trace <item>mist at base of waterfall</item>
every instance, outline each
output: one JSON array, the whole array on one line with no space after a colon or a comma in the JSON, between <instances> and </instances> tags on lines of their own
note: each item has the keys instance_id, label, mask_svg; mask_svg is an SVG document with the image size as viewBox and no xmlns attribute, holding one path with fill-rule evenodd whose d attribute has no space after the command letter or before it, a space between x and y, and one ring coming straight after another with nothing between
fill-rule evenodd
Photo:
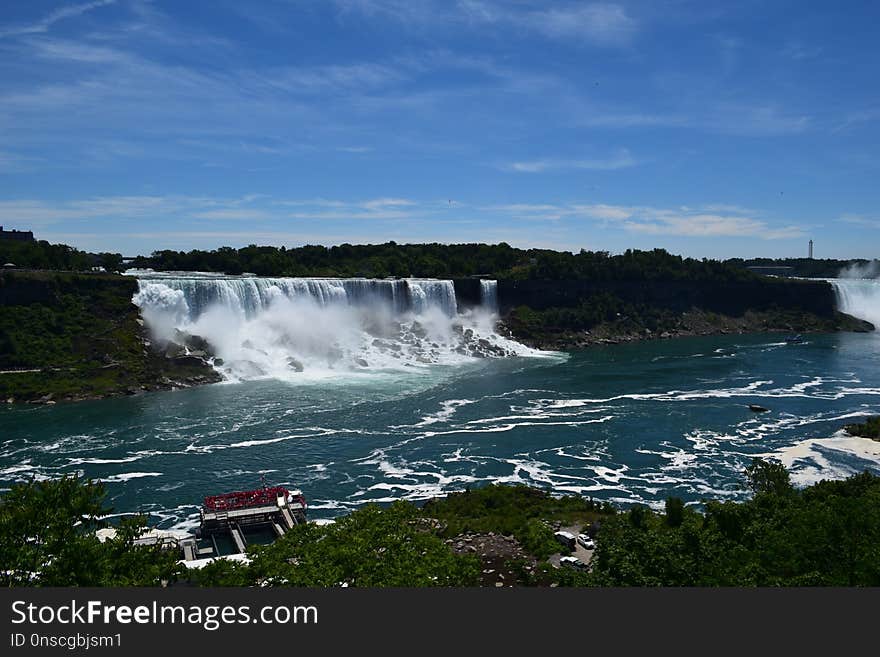
<instances>
[{"instance_id":1,"label":"mist at base of waterfall","mask_svg":"<svg viewBox=\"0 0 880 657\"><path fill-rule=\"evenodd\" d=\"M880 278L866 278L842 277L835 279L827 279L832 285L835 290L837 310L870 322L880 329ZM849 274L868 274L872 272L876 275L876 269L865 268L856 271L851 268Z\"/></svg>"},{"instance_id":2,"label":"mist at base of waterfall","mask_svg":"<svg viewBox=\"0 0 880 657\"><path fill-rule=\"evenodd\" d=\"M214 347L221 364L217 368L232 381L260 378L293 379L335 377L461 363L481 357L508 357L533 351L494 332L494 316L477 311L449 318L436 308L417 315L407 314L398 318L380 310L351 307L321 307L309 300L290 300L280 297L254 319L245 318L220 305L210 309L194 323L183 325L182 329L206 338Z\"/></svg>"},{"instance_id":3,"label":"mist at base of waterfall","mask_svg":"<svg viewBox=\"0 0 880 657\"><path fill-rule=\"evenodd\" d=\"M481 288L486 304L459 313L452 282L420 279L394 280L356 279L280 279L165 276L160 278L142 277L135 300L155 339L161 343L177 340L180 333L203 337L211 346L210 362L229 382L269 378L294 381L360 377L466 363L481 358L545 355L495 332L497 300L494 281L482 281Z\"/></svg>"}]
</instances>

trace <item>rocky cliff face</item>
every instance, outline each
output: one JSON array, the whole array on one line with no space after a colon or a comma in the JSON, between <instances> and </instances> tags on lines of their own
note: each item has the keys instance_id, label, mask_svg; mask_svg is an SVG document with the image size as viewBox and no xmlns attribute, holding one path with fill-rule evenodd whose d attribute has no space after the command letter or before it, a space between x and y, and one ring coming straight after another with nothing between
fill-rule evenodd
<instances>
[{"instance_id":1,"label":"rocky cliff face","mask_svg":"<svg viewBox=\"0 0 880 657\"><path fill-rule=\"evenodd\" d=\"M869 331L875 329L871 324L836 311L833 287L825 281L761 278L751 281L690 281L499 280L497 285L499 308L505 326L514 338L532 346L551 349L581 348L590 345L682 336L775 331L798 332ZM467 308L479 304L480 281L469 279L454 281L460 307Z\"/></svg>"},{"instance_id":2,"label":"rocky cliff face","mask_svg":"<svg viewBox=\"0 0 880 657\"><path fill-rule=\"evenodd\" d=\"M639 304L681 312L694 308L736 316L741 315L749 310L764 310L776 308L804 311L830 318L835 310L835 298L832 286L824 281L761 278L757 280L744 282L680 281L600 281L578 280L498 280L498 300L501 313L505 314L517 306L527 306L535 310L578 306L584 300L598 294L610 294L628 303ZM480 281L476 279L457 279L453 282L460 309L476 306L480 304Z\"/></svg>"},{"instance_id":3,"label":"rocky cliff face","mask_svg":"<svg viewBox=\"0 0 880 657\"><path fill-rule=\"evenodd\" d=\"M498 281L499 304L502 313L521 305L538 310L554 307L570 307L579 305L582 300L596 294L608 293L629 303L646 305L681 312L695 308L735 316L741 315L749 310L763 310L778 308L804 311L829 318L835 312L835 299L832 286L823 281L788 280L768 278L745 282L663 281L623 281L597 282L577 280L561 281L526 280L522 281Z\"/></svg>"}]
</instances>

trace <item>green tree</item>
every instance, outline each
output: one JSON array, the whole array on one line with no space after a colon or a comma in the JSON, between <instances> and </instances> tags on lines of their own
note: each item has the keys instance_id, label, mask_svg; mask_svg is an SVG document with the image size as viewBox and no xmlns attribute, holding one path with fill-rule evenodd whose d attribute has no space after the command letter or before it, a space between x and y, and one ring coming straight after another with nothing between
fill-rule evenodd
<instances>
[{"instance_id":1,"label":"green tree","mask_svg":"<svg viewBox=\"0 0 880 657\"><path fill-rule=\"evenodd\" d=\"M788 471L781 462L774 460L767 460L755 457L746 470L747 487L756 494L762 494L785 495L791 493L793 489Z\"/></svg>"},{"instance_id":2,"label":"green tree","mask_svg":"<svg viewBox=\"0 0 880 657\"><path fill-rule=\"evenodd\" d=\"M668 497L665 504L666 522L670 527L680 527L684 519L685 504L681 498L673 497Z\"/></svg>"},{"instance_id":3,"label":"green tree","mask_svg":"<svg viewBox=\"0 0 880 657\"><path fill-rule=\"evenodd\" d=\"M368 505L328 525L305 524L296 527L270 546L254 547L249 550L251 564L239 565L217 562L206 567L197 575L199 583L207 585L239 585L244 583L268 586L354 586L361 587L394 586L406 587L475 585L479 572L479 562L476 557L456 555L428 526L413 505L401 500L384 509L374 505Z\"/></svg>"},{"instance_id":4,"label":"green tree","mask_svg":"<svg viewBox=\"0 0 880 657\"><path fill-rule=\"evenodd\" d=\"M132 543L145 524L144 518L129 518L119 526L117 537L101 543L94 532L104 524L99 519L113 510L103 504L105 492L102 484L72 476L66 476L59 479L16 484L0 500L0 582L5 586L113 586L156 585L175 579L180 572L177 554L154 547L136 546Z\"/></svg>"}]
</instances>

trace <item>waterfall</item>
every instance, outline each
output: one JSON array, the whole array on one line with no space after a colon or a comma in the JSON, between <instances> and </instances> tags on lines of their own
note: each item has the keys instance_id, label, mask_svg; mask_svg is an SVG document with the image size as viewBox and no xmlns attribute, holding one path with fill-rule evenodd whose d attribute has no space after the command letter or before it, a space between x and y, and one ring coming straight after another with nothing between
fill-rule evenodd
<instances>
[{"instance_id":1,"label":"waterfall","mask_svg":"<svg viewBox=\"0 0 880 657\"><path fill-rule=\"evenodd\" d=\"M230 380L270 377L283 378L396 369L460 363L476 358L534 354L532 350L495 333L493 318L497 308L497 288L494 281L482 281L481 295L483 307L474 312L459 314L453 281L429 279L394 279L272 278L138 272L138 291L133 298L158 343L180 342L185 334L203 336L211 346L216 368Z\"/></svg>"},{"instance_id":2,"label":"waterfall","mask_svg":"<svg viewBox=\"0 0 880 657\"><path fill-rule=\"evenodd\" d=\"M880 279L864 279L838 278L829 280L835 290L837 310L870 322L880 329Z\"/></svg>"},{"instance_id":3,"label":"waterfall","mask_svg":"<svg viewBox=\"0 0 880 657\"><path fill-rule=\"evenodd\" d=\"M480 299L481 303L481 307L490 312L498 314L497 280L481 280L481 294Z\"/></svg>"},{"instance_id":4,"label":"waterfall","mask_svg":"<svg viewBox=\"0 0 880 657\"><path fill-rule=\"evenodd\" d=\"M150 287L160 290L164 288L182 293L186 306L188 319L194 321L212 306L221 305L251 318L268 308L279 295L290 300L307 299L321 307L336 305L359 307L383 308L393 313L403 313L409 311L422 312L435 306L450 317L456 314L457 308L454 287L451 281L408 279L401 280L351 279L260 278L256 277L221 278L152 277L139 277L141 293L149 293Z\"/></svg>"},{"instance_id":5,"label":"waterfall","mask_svg":"<svg viewBox=\"0 0 880 657\"><path fill-rule=\"evenodd\" d=\"M453 282L446 280L418 279L406 279L406 285L408 305L405 309L418 313L422 313L433 307L440 308L449 318L457 314L457 304Z\"/></svg>"}]
</instances>

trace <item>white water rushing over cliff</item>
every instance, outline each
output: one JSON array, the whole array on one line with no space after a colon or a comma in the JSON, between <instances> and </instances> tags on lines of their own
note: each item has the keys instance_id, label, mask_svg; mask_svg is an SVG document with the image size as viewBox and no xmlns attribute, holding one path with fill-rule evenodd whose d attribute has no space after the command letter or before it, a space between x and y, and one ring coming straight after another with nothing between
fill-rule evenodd
<instances>
[{"instance_id":1,"label":"white water rushing over cliff","mask_svg":"<svg viewBox=\"0 0 880 657\"><path fill-rule=\"evenodd\" d=\"M829 280L835 290L837 309L840 311L872 323L880 331L880 279L837 278Z\"/></svg>"},{"instance_id":2,"label":"white water rushing over cliff","mask_svg":"<svg viewBox=\"0 0 880 657\"><path fill-rule=\"evenodd\" d=\"M540 354L495 332L497 297L495 281L482 281L480 307L459 314L453 283L447 280L411 279L365 279L232 277L208 275L138 272L139 290L132 301L137 305L157 342L181 342L181 333L201 336L210 343L215 368L231 381L261 378L298 379L463 363L477 358Z\"/></svg>"},{"instance_id":3,"label":"white water rushing over cliff","mask_svg":"<svg viewBox=\"0 0 880 657\"><path fill-rule=\"evenodd\" d=\"M481 280L481 304L483 308L492 313L498 314L497 281L493 280Z\"/></svg>"}]
</instances>

